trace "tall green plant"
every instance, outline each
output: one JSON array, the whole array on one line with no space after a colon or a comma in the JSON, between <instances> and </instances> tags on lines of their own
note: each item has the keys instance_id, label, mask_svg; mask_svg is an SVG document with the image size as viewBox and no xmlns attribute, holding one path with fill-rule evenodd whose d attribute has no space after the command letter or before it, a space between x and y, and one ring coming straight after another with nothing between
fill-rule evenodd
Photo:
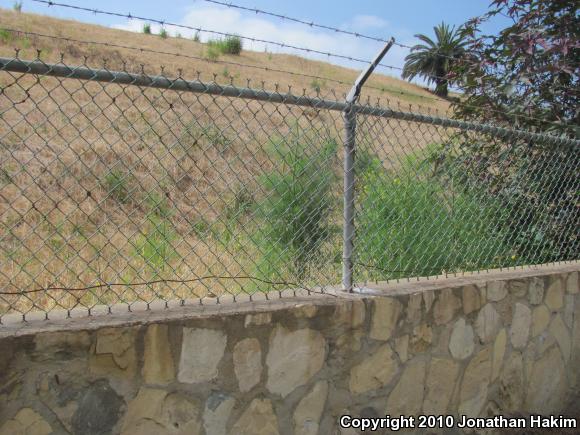
<instances>
[{"instance_id":1,"label":"tall green plant","mask_svg":"<svg viewBox=\"0 0 580 435\"><path fill-rule=\"evenodd\" d=\"M268 195L258 204L257 213L263 223L258 249L265 254L259 271L261 275L272 275L288 269L292 276L301 281L308 275L310 266L321 262L320 255L321 247L329 238L332 232L332 225L329 218L335 200L332 194L333 183L336 177L332 163L336 155L337 143L331 140L316 147L311 144L294 141L286 145L282 142L273 143L273 156L284 170L274 170L262 177L261 184Z\"/></svg>"},{"instance_id":2,"label":"tall green plant","mask_svg":"<svg viewBox=\"0 0 580 435\"><path fill-rule=\"evenodd\" d=\"M456 190L452 183L444 184L440 178L432 177L432 164L422 157L406 161L396 172L387 172L378 161L367 165L360 179L358 196L360 207L357 213L357 223L355 244L358 269L366 267L372 277L383 278L418 275L431 275L449 271L473 270L478 268L511 263L514 252L504 242L504 237L497 229L498 220L502 219L503 211L493 203L480 197L476 191Z\"/></svg>"}]
</instances>

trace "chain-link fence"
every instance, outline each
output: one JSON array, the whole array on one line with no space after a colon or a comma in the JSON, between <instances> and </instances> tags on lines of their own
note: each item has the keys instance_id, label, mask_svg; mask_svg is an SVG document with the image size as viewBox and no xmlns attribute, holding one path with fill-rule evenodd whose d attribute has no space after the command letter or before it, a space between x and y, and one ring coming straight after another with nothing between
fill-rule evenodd
<instances>
[{"instance_id":1,"label":"chain-link fence","mask_svg":"<svg viewBox=\"0 0 580 435\"><path fill-rule=\"evenodd\" d=\"M343 155L345 103L337 100L170 78L14 59L0 59L0 316L31 313L94 307L164 301L177 304L276 294L319 294L340 286L342 264L352 264L356 286L368 281L578 259L580 147L578 141L472 124L369 106L354 106L357 124L354 169L354 250L351 258L343 259Z\"/></svg>"}]
</instances>

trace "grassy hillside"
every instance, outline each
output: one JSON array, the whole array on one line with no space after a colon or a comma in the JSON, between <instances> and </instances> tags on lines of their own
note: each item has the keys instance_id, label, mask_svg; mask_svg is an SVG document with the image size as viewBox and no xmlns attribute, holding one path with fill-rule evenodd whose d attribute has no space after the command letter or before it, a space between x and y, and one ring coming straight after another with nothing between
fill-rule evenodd
<instances>
[{"instance_id":1,"label":"grassy hillside","mask_svg":"<svg viewBox=\"0 0 580 435\"><path fill-rule=\"evenodd\" d=\"M267 88L273 88L276 83L284 90L290 85L294 91L301 94L303 89L312 94L318 87L323 95L335 90L339 99L350 88L334 83L273 72L226 65L216 62L207 62L131 50L107 47L95 44L78 44L38 37L21 38L4 31L0 35L0 55L9 56L14 54L14 48L20 48L22 58L36 57L36 48L43 51L43 61L59 61L62 52L66 63L73 64L82 63L86 55L88 65L99 67L105 58L111 68L121 68L123 60L131 70L140 71L142 63L148 73L158 73L163 65L168 75L176 75L180 68L185 78L196 78L199 71L202 80L212 81L215 73L217 82L229 83L232 78L237 85L245 86L249 77L253 86L261 87L263 80ZM26 31L90 41L114 43L127 46L203 57L207 57L207 44L199 43L189 39L171 37L164 39L156 35L146 35L73 21L57 19L41 15L22 13L2 9L0 15L0 26ZM228 55L219 57L218 61L230 61L333 78L351 84L358 75L358 71L292 55L255 52L246 50L238 56ZM445 100L437 99L434 95L420 87L399 79L375 73L367 83L381 90L366 89L364 93L373 103L380 97L384 104L396 105L401 103L406 109L410 103L432 110L444 110L449 106Z\"/></svg>"},{"instance_id":2,"label":"grassy hillside","mask_svg":"<svg viewBox=\"0 0 580 435\"><path fill-rule=\"evenodd\" d=\"M0 297L0 316L11 308L23 312L40 307L45 309L139 300L150 301L159 296L179 298L272 289L272 285L244 279L196 279L200 277L252 275L267 280L313 285L338 283L340 270L341 168L343 121L341 113L221 97L45 77L0 73L0 287L11 292L50 287L78 287L117 283L132 283L167 278L187 281L132 287L102 287L70 293L56 291L32 293L29 297ZM347 89L301 77L98 45L87 45L0 32L0 56L13 56L15 46L23 59L33 59L40 48L43 61L67 63L102 67L104 57L108 69L126 69L155 75L163 65L167 76L177 75L180 69L184 78L246 85L249 77L253 86L287 89L315 94L315 88L330 96L332 87L338 99ZM139 34L36 15L1 11L0 25L34 32L201 56L206 56L206 45L189 40ZM401 167L402 155L418 152L446 137L442 128L361 116L357 138L360 149L371 159L378 156L385 172ZM245 51L239 56L222 56L218 59L327 76L352 83L358 71L293 56ZM367 92L374 104L378 96L391 106L415 104L419 95L433 96L420 88L389 76L374 75L370 83L385 90ZM420 101L432 104L422 110L446 110L446 101Z\"/></svg>"}]
</instances>

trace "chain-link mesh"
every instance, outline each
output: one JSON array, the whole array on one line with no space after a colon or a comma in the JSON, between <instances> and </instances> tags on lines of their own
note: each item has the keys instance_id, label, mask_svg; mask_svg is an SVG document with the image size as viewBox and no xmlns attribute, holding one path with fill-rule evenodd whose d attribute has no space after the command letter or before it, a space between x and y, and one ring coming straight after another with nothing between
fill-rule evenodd
<instances>
[{"instance_id":1,"label":"chain-link mesh","mask_svg":"<svg viewBox=\"0 0 580 435\"><path fill-rule=\"evenodd\" d=\"M2 176L0 192L0 278L2 291L0 313L61 309L157 300L183 300L296 288L318 292L339 281L340 253L341 180L339 159L342 122L340 112L231 97L173 90L178 81L169 84L167 89L116 84L114 76L106 82L10 72L1 72L1 110Z\"/></svg>"},{"instance_id":2,"label":"chain-link mesh","mask_svg":"<svg viewBox=\"0 0 580 435\"><path fill-rule=\"evenodd\" d=\"M74 309L158 301L220 300L223 296L254 295L290 289L319 294L340 283L342 256L343 147L345 102L164 77L10 59L0 59L0 321L5 314ZM578 172L580 159L578 146L545 145L522 134L460 128L448 120L430 121L428 117L357 105L354 263L355 281L425 275L578 258Z\"/></svg>"},{"instance_id":3,"label":"chain-link mesh","mask_svg":"<svg viewBox=\"0 0 580 435\"><path fill-rule=\"evenodd\" d=\"M578 145L546 143L537 138L522 138L518 132L504 132L498 135L401 119L359 115L357 134L355 240L355 268L357 281L435 275L578 259L580 252L579 230L580 226L580 149Z\"/></svg>"}]
</instances>

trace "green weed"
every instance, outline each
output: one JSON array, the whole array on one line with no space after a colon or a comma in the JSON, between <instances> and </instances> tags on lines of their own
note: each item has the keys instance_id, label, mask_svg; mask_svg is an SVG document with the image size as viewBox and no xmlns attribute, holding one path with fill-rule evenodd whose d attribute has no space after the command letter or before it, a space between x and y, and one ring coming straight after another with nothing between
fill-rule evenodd
<instances>
[{"instance_id":1,"label":"green weed","mask_svg":"<svg viewBox=\"0 0 580 435\"><path fill-rule=\"evenodd\" d=\"M152 33L151 29L151 25L149 23L145 23L143 26L143 33L146 34L150 34Z\"/></svg>"},{"instance_id":2,"label":"green weed","mask_svg":"<svg viewBox=\"0 0 580 435\"><path fill-rule=\"evenodd\" d=\"M205 58L211 61L216 61L219 57L220 56L220 52L218 48L213 45L209 45L206 47Z\"/></svg>"},{"instance_id":3,"label":"green weed","mask_svg":"<svg viewBox=\"0 0 580 435\"><path fill-rule=\"evenodd\" d=\"M323 80L313 79L311 83L310 84L311 89L312 89L318 93L320 93L321 89L325 86L325 81Z\"/></svg>"},{"instance_id":4,"label":"green weed","mask_svg":"<svg viewBox=\"0 0 580 435\"><path fill-rule=\"evenodd\" d=\"M356 262L368 267L370 277L385 279L402 276L432 275L444 272L471 270L492 265L501 257L508 257L513 254L504 243L504 237L497 229L495 224L502 212L499 206L488 200L483 201L476 191L457 190L452 183L443 183L441 179L432 176L432 163L421 157L408 158L399 170L391 173L374 163L369 164L360 176L358 197L360 206L357 214L356 251Z\"/></svg>"},{"instance_id":5,"label":"green weed","mask_svg":"<svg viewBox=\"0 0 580 435\"><path fill-rule=\"evenodd\" d=\"M158 276L159 272L163 272L169 264L171 260L177 256L173 243L177 236L176 232L168 219L164 219L155 214L149 214L147 218L147 223L145 228L137 238L135 245L135 256L143 260L150 268L154 276Z\"/></svg>"},{"instance_id":6,"label":"green weed","mask_svg":"<svg viewBox=\"0 0 580 435\"><path fill-rule=\"evenodd\" d=\"M237 36L229 36L223 39L211 40L208 41L208 48L214 48L218 54L225 54L238 55L241 53L243 45L241 38Z\"/></svg>"},{"instance_id":7,"label":"green weed","mask_svg":"<svg viewBox=\"0 0 580 435\"><path fill-rule=\"evenodd\" d=\"M290 144L274 143L274 158L278 159L284 171L276 170L265 175L260 180L264 190L268 192L268 196L258 204L256 214L263 221L258 238L259 250L263 257L258 264L258 273L272 278L271 272L279 272L289 270L295 279L302 280L309 274L311 266L321 262L320 251L323 244L328 241L333 231L333 226L329 219L333 204L332 186L336 178L332 162L336 154L337 142L330 140L313 150L313 145L294 141Z\"/></svg>"},{"instance_id":8,"label":"green weed","mask_svg":"<svg viewBox=\"0 0 580 435\"><path fill-rule=\"evenodd\" d=\"M0 41L2 41L2 43L6 43L10 42L13 38L13 37L12 33L8 30L2 29L0 29Z\"/></svg>"},{"instance_id":9,"label":"green weed","mask_svg":"<svg viewBox=\"0 0 580 435\"><path fill-rule=\"evenodd\" d=\"M109 195L114 198L121 203L125 204L130 202L131 198L131 194L130 190L128 186L129 182L129 176L121 170L117 169L113 169L105 176L104 183L104 187Z\"/></svg>"}]
</instances>

